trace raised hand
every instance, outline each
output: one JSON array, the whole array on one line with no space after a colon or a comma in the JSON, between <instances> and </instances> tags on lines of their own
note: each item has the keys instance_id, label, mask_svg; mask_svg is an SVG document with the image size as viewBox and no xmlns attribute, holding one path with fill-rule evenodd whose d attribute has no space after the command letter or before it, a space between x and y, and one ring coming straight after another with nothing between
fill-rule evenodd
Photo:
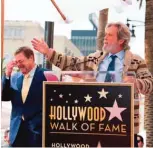
<instances>
[{"instance_id":1,"label":"raised hand","mask_svg":"<svg viewBox=\"0 0 153 148\"><path fill-rule=\"evenodd\" d=\"M6 76L10 77L13 70L13 67L16 66L16 62L14 61L12 61L7 64L5 72Z\"/></svg>"},{"instance_id":2,"label":"raised hand","mask_svg":"<svg viewBox=\"0 0 153 148\"><path fill-rule=\"evenodd\" d=\"M49 54L49 48L45 41L43 40L39 40L35 38L31 41L32 43L32 45L34 49L41 53L45 55Z\"/></svg>"}]
</instances>

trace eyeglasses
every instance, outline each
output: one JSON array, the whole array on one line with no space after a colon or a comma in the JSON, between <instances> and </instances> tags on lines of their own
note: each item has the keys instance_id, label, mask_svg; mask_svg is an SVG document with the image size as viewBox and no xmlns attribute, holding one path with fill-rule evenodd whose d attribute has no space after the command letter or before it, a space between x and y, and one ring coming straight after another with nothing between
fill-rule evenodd
<instances>
[{"instance_id":1,"label":"eyeglasses","mask_svg":"<svg viewBox=\"0 0 153 148\"><path fill-rule=\"evenodd\" d=\"M141 140L137 140L138 143L142 141Z\"/></svg>"}]
</instances>

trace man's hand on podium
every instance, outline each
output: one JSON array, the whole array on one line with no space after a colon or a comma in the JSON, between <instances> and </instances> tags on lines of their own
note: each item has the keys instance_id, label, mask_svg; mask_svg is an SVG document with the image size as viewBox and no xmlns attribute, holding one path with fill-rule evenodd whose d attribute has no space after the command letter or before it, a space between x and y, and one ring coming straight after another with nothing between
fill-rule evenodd
<instances>
[{"instance_id":1,"label":"man's hand on podium","mask_svg":"<svg viewBox=\"0 0 153 148\"><path fill-rule=\"evenodd\" d=\"M133 83L134 84L134 88L136 92L140 92L141 88L140 86L141 86L140 82L138 81L137 80L135 77L131 76L126 76L123 78L123 82L126 83Z\"/></svg>"}]
</instances>

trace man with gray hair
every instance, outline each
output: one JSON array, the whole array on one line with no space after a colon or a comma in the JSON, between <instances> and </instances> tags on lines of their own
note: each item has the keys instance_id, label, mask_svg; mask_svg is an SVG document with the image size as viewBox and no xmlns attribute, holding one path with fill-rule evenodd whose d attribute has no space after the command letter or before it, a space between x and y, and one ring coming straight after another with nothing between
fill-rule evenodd
<instances>
[{"instance_id":1,"label":"man with gray hair","mask_svg":"<svg viewBox=\"0 0 153 148\"><path fill-rule=\"evenodd\" d=\"M110 23L106 26L105 33L104 43L102 51L98 51L87 56L83 57L76 57L66 56L56 52L55 50L49 48L47 44L44 41L36 39L33 39L32 42L34 49L40 52L46 56L50 61L52 63L56 66L65 71L69 70L80 71L88 70L89 71L114 71L118 72L117 79L113 81L117 82L134 83L135 91L135 99L138 99L138 93L143 93L141 94L147 95L153 92L153 78L147 67L146 63L145 62L140 56L133 54L130 50L129 44L130 38L130 32L127 26L119 22L116 23ZM136 100L134 105L135 105L134 109L135 113L134 118L134 124L135 128L134 129L134 133L137 134L139 131L139 104ZM109 74L105 74L107 75L105 77L98 75L96 80L101 81L110 82L111 78ZM127 75L128 72L134 72L136 77L136 78ZM137 146L137 142L135 141L135 146ZM135 140L136 140L136 135L135 136Z\"/></svg>"}]
</instances>

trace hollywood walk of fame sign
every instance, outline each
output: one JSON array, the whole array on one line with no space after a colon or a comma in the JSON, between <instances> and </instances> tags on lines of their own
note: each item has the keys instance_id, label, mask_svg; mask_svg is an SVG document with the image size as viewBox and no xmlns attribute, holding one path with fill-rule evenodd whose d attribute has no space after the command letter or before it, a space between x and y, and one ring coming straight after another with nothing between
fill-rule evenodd
<instances>
[{"instance_id":1,"label":"hollywood walk of fame sign","mask_svg":"<svg viewBox=\"0 0 153 148\"><path fill-rule=\"evenodd\" d=\"M46 147L133 147L134 135L134 103L133 105L134 99L133 88L132 84L102 83L83 83L61 82L44 82L43 89L43 146Z\"/></svg>"}]
</instances>

